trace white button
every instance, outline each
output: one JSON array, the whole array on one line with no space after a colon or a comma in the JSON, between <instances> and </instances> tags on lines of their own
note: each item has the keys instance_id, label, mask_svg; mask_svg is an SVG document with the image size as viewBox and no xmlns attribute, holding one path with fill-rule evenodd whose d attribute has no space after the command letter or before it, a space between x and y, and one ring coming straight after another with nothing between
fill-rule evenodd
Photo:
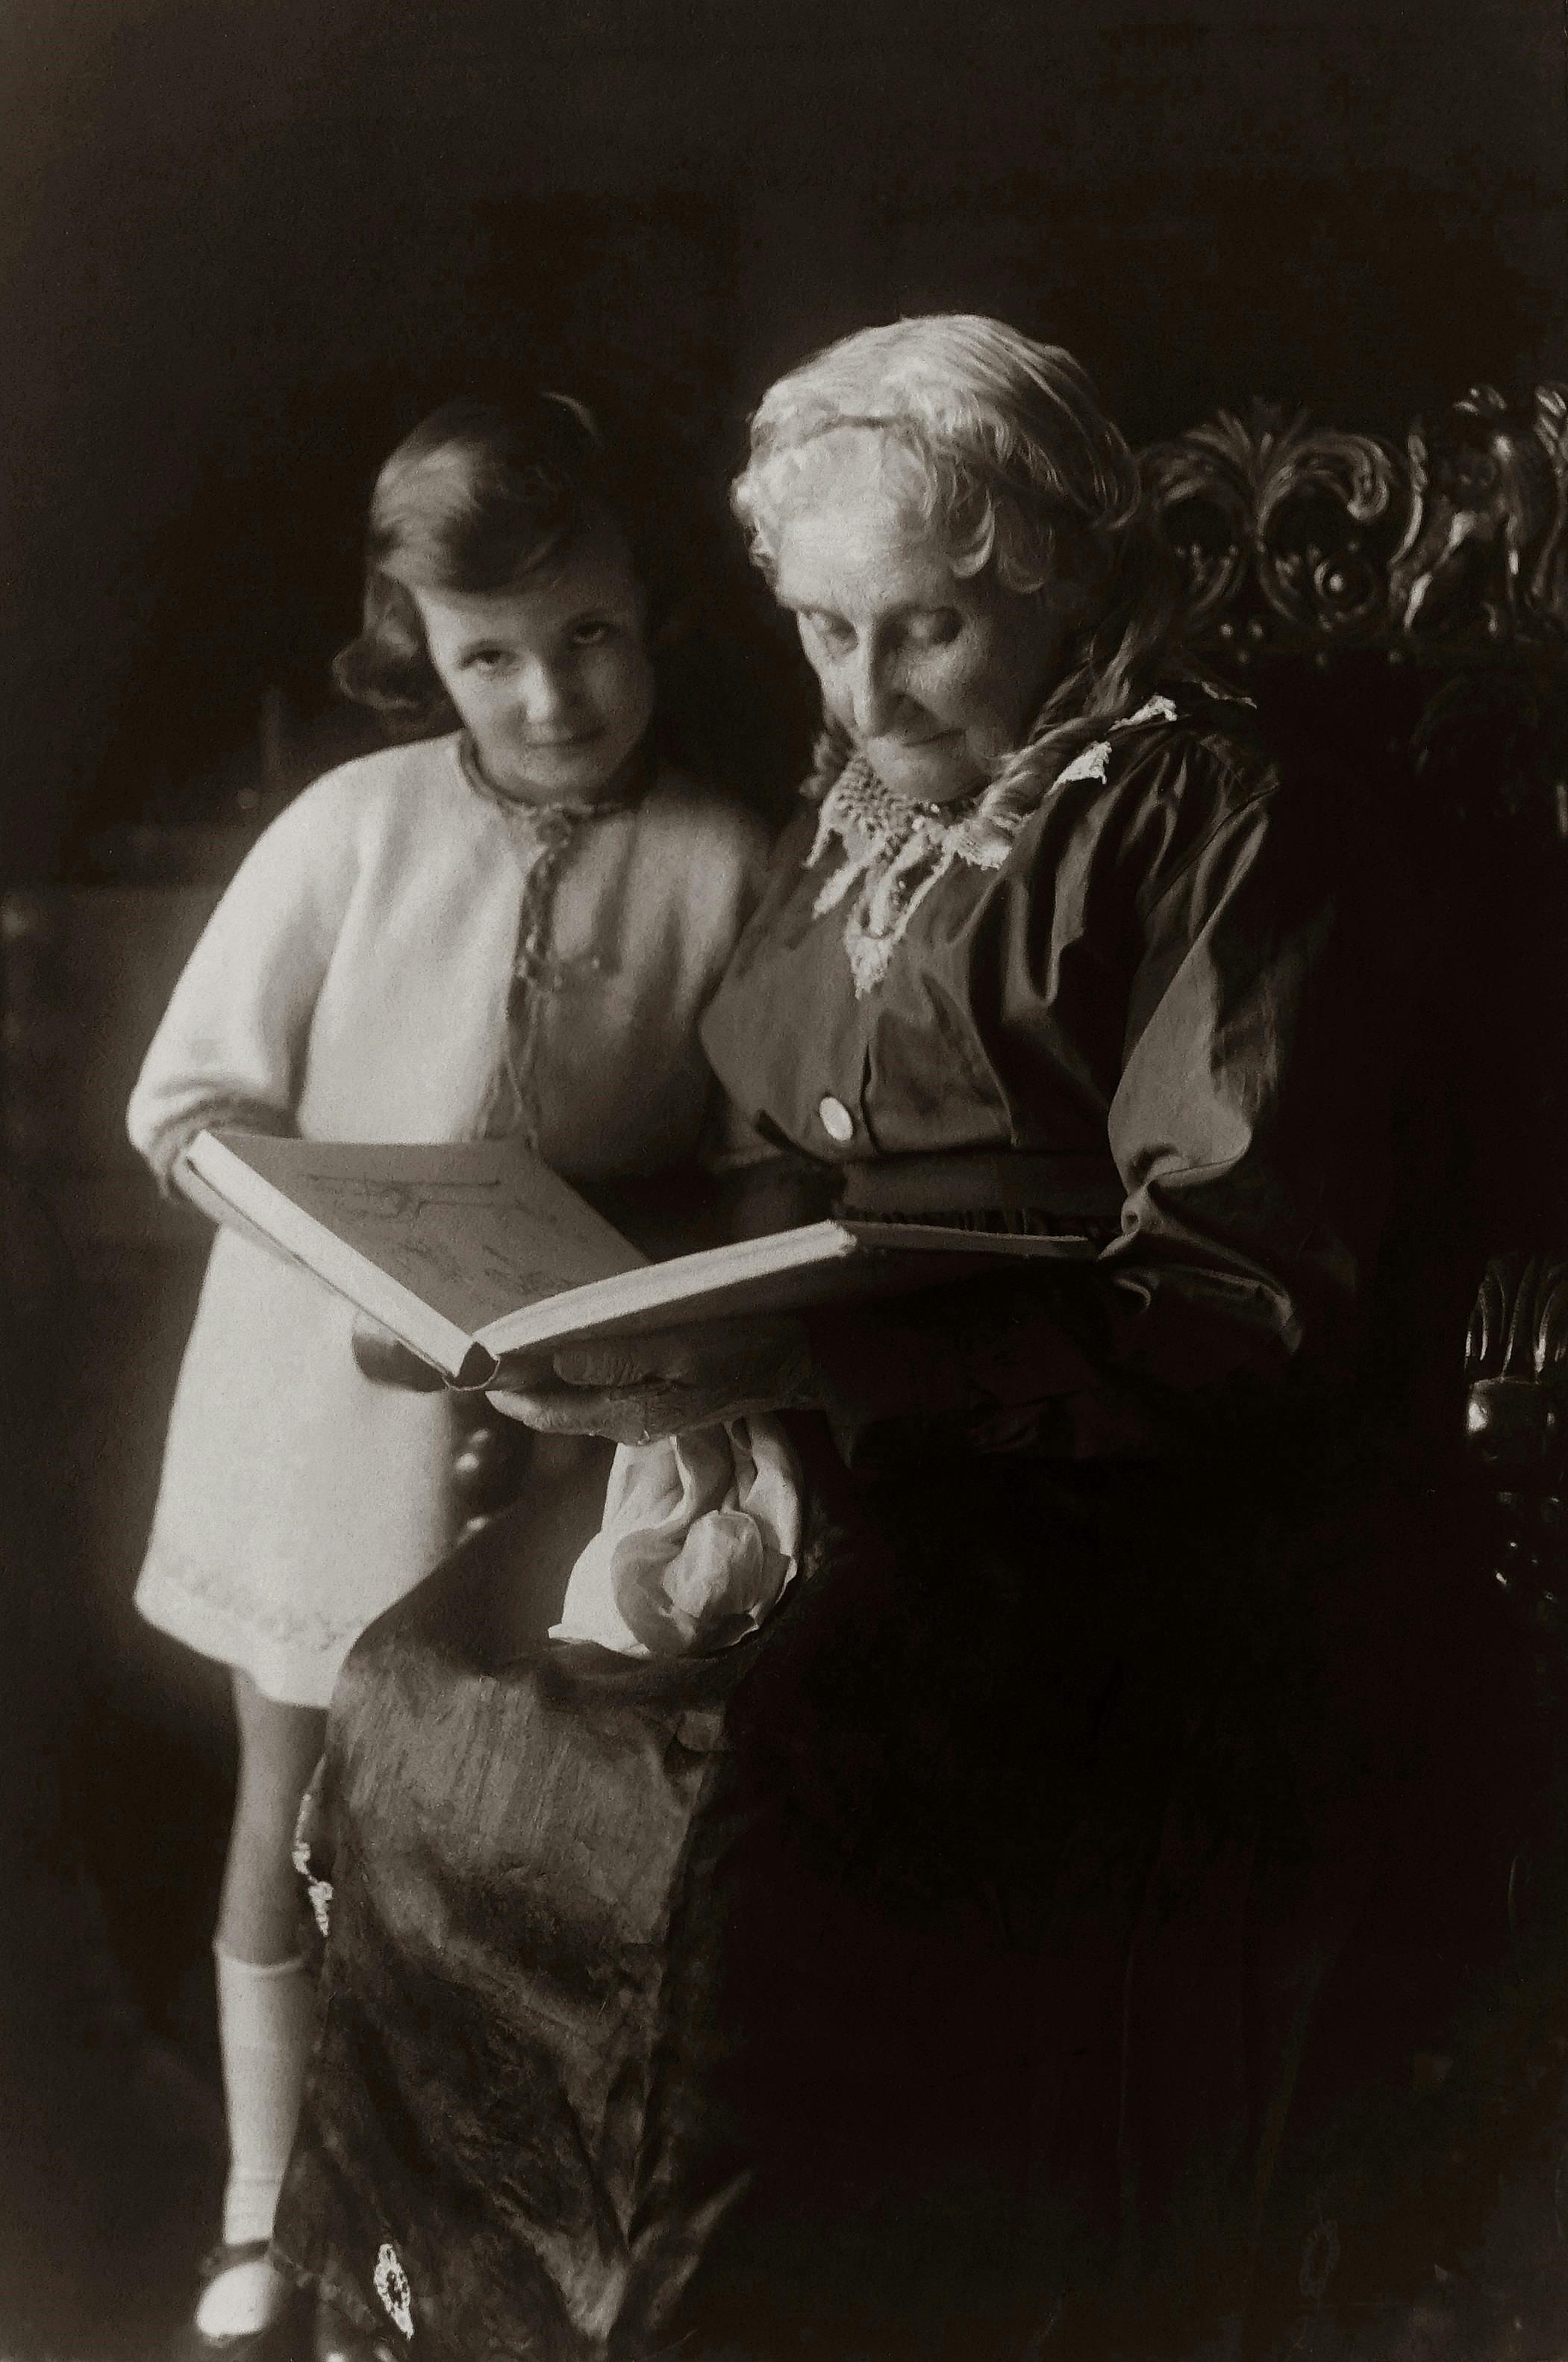
<instances>
[{"instance_id":1,"label":"white button","mask_svg":"<svg viewBox=\"0 0 1568 2362\"><path fill-rule=\"evenodd\" d=\"M839 1144L847 1143L852 1139L855 1128L852 1115L840 1100L830 1095L820 1099L818 1112L822 1126L831 1140Z\"/></svg>"}]
</instances>

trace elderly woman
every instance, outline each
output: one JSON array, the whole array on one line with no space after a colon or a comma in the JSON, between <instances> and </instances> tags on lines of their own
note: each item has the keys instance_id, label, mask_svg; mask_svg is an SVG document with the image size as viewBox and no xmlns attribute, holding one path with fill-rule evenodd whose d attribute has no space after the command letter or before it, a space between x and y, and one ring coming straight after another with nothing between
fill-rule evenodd
<instances>
[{"instance_id":1,"label":"elderly woman","mask_svg":"<svg viewBox=\"0 0 1568 2362\"><path fill-rule=\"evenodd\" d=\"M799 1579L740 1645L681 1657L548 1639L565 1567L598 1515L579 1498L463 1551L358 1645L334 1710L325 1795L335 1883L318 2060L279 2234L294 2268L393 2351L433 2357L999 2357L1182 2353L1238 2333L1312 2001L1366 1876L1365 1752L1339 1604L1368 1586L1344 1539L1358 1450L1348 1410L1384 1164L1376 1096L1358 1084L1371 1021L1319 846L1327 805L1292 787L1229 705L1172 657L1172 600L1128 450L1071 357L982 318L942 315L855 334L780 381L761 403L734 504L821 687L826 724L805 801L704 1027L711 1064L760 1136L842 1209L1090 1239L1089 1257L1022 1261L888 1299L571 1352L498 1400L534 1429L640 1445L778 1412L805 1516Z\"/></svg>"}]
</instances>

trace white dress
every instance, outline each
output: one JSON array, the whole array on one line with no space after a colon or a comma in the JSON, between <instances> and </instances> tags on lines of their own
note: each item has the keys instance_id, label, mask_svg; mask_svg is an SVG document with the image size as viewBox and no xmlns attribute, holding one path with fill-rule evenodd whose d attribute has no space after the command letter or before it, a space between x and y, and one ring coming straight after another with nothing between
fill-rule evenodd
<instances>
[{"instance_id":1,"label":"white dress","mask_svg":"<svg viewBox=\"0 0 1568 2362\"><path fill-rule=\"evenodd\" d=\"M239 871L198 944L151 1046L128 1111L130 1136L161 1176L203 1124L225 1121L327 1139L431 1142L520 1130L558 1170L579 1175L658 1171L693 1154L712 1118L713 1087L695 1029L751 906L766 848L762 825L710 791L665 772L635 805L588 819L504 810L469 786L454 736L364 757L319 779L266 832ZM226 1231L215 1240L173 1407L159 1492L136 1603L148 1619L204 1653L245 1669L270 1697L323 1706L345 1653L362 1628L431 1568L450 1540L451 1408L445 1396L412 1396L366 1382L350 1355L350 1311L310 1276Z\"/></svg>"}]
</instances>

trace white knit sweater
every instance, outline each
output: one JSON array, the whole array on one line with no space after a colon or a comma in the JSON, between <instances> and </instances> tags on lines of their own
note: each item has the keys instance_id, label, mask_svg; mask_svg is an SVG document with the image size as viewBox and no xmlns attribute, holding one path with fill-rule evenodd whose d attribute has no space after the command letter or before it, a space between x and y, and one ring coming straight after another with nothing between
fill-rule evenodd
<instances>
[{"instance_id":1,"label":"white knit sweater","mask_svg":"<svg viewBox=\"0 0 1568 2362\"><path fill-rule=\"evenodd\" d=\"M578 825L559 857L525 977L514 978L528 880L551 833L505 813L469 787L450 738L374 755L331 773L305 791L258 841L218 907L172 996L129 1104L131 1139L161 1175L202 1126L225 1120L321 1138L431 1142L470 1136L480 1128L508 1036L523 1044L527 1126L546 1159L578 1175L658 1170L695 1151L715 1093L695 1029L748 911L765 848L761 825L708 791L665 774L635 808ZM432 1565L447 1542L451 1420L446 1399L370 1386L353 1365L347 1310L309 1276L226 1231L216 1241L180 1382L138 1604L148 1618L203 1652L246 1668L267 1694L296 1704L324 1705L343 1655L359 1630Z\"/></svg>"}]
</instances>

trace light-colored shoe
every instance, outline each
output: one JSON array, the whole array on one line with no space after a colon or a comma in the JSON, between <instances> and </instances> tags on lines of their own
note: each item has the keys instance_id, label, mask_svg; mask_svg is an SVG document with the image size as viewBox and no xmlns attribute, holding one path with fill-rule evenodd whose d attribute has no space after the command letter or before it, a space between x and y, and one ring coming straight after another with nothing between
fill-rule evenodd
<instances>
[{"instance_id":1,"label":"light-colored shoe","mask_svg":"<svg viewBox=\"0 0 1568 2362\"><path fill-rule=\"evenodd\" d=\"M264 2239L216 2246L202 2267L202 2292L192 2319L178 2334L170 2350L170 2362L292 2362L291 2330L294 2306L292 2286L269 2259L269 2242Z\"/></svg>"}]
</instances>

